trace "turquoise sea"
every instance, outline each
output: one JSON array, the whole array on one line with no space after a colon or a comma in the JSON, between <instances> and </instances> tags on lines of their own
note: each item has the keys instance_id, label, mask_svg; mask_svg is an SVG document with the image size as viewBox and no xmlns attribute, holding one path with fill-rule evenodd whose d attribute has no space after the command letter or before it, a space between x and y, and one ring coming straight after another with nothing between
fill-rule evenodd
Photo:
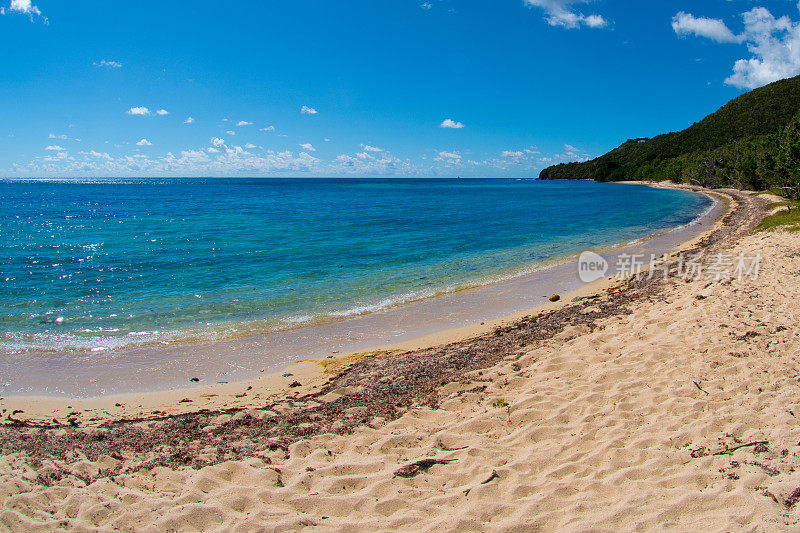
<instances>
[{"instance_id":1,"label":"turquoise sea","mask_svg":"<svg viewBox=\"0 0 800 533\"><path fill-rule=\"evenodd\" d=\"M547 260L589 248L626 242L691 222L712 204L707 197L686 192L629 185L504 179L185 179L31 180L0 180L0 342L8 353L30 350L102 351L142 343L212 340L360 314L530 271Z\"/></svg>"}]
</instances>

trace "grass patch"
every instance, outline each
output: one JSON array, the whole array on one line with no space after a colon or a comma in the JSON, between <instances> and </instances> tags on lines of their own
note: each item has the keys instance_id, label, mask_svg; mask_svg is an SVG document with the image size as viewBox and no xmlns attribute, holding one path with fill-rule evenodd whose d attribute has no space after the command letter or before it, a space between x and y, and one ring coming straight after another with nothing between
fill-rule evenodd
<instances>
[{"instance_id":1,"label":"grass patch","mask_svg":"<svg viewBox=\"0 0 800 533\"><path fill-rule=\"evenodd\" d=\"M753 194L754 196L769 195L779 196L780 197L784 196L784 192L780 189L768 189L770 190L765 190L757 192Z\"/></svg>"},{"instance_id":2,"label":"grass patch","mask_svg":"<svg viewBox=\"0 0 800 533\"><path fill-rule=\"evenodd\" d=\"M769 205L767 209L771 210L778 207L789 206L791 211L782 210L775 214L768 216L761 222L757 228L760 231L766 231L781 227L791 231L800 231L800 202L796 201L786 201L782 202L777 202Z\"/></svg>"}]
</instances>

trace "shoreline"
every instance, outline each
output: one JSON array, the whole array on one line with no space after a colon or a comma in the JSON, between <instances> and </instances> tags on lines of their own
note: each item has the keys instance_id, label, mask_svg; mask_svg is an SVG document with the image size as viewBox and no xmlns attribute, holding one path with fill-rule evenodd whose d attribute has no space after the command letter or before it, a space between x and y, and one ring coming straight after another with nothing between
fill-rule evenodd
<instances>
[{"instance_id":1,"label":"shoreline","mask_svg":"<svg viewBox=\"0 0 800 533\"><path fill-rule=\"evenodd\" d=\"M686 246L689 253L764 254L760 277L742 279L681 278L673 256L668 278L631 277L596 293L497 327L477 337L415 351L363 354L361 358L332 365L317 389L295 388L280 397L234 407L223 397L210 398L207 406L189 413L117 418L76 411L66 423L33 425L20 414L0 428L0 523L14 530L39 528L128 529L150 524L153 530L239 530L267 524L278 531L314 526L326 531L347 529L572 530L793 530L800 521L796 504L800 490L800 448L797 431L798 365L792 356L800 347L794 326L800 287L789 282L800 268L800 235L783 231L752 233L767 211L770 199L735 191L719 191L732 197L733 209L707 234Z\"/></svg>"},{"instance_id":2,"label":"shoreline","mask_svg":"<svg viewBox=\"0 0 800 533\"><path fill-rule=\"evenodd\" d=\"M209 324L212 332L208 338L190 328L186 330L162 331L166 336L149 340L118 343L113 336L104 345L68 346L62 349L20 344L5 352L0 352L0 373L13 376L14 368L3 368L3 359L11 360L19 354L34 359L40 357L55 361L65 367L73 360L81 360L88 365L130 359L146 359L150 356L162 361L170 359L158 357L159 352L186 359L196 347L208 351L217 346L239 350L249 342L259 343L265 337L286 334L309 327L324 327L374 314L389 313L408 308L424 302L480 290L559 267L576 259L578 251L571 251L536 261L521 263L505 271L488 274L480 279L465 279L434 289L430 294L407 293L391 296L377 303L363 303L341 310L333 310L329 314L276 318L276 324L266 325L272 320L267 318L250 321ZM712 200L712 204L690 222L656 231L630 240L594 246L583 249L601 253L634 246L687 229L703 220L717 205L712 195L700 193ZM695 192L691 187L675 186L658 187L646 182L619 182L623 185L630 184ZM58 390L47 394L58 395L68 394L78 397L90 397L88 390L80 392ZM44 391L23 391L13 387L8 394L36 394ZM4 393L8 385L0 382L0 394ZM135 337L149 332L132 332ZM267 366L278 367L272 359ZM99 389L96 394L109 394ZM79 374L81 369L72 367ZM289 359L281 364L290 364ZM143 388L141 392L152 392Z\"/></svg>"},{"instance_id":3,"label":"shoreline","mask_svg":"<svg viewBox=\"0 0 800 533\"><path fill-rule=\"evenodd\" d=\"M13 417L34 424L51 425L56 419L68 424L72 413L81 412L84 425L98 425L114 419L150 419L196 412L200 409L215 409L221 405L233 409L242 409L260 402L276 400L289 394L296 396L311 393L322 388L334 371L341 370L358 360L372 355L423 350L476 338L532 315L554 311L568 306L575 301L613 290L622 282L611 275L589 283L581 283L571 290L557 291L562 299L556 303L544 302L495 317L437 330L395 342L381 342L363 345L361 350L335 350L331 355L317 359L307 358L291 362L279 369L260 372L254 376L240 379L222 379L197 385L90 396L27 394L0 394L0 407L8 412L25 411ZM673 254L691 248L719 229L725 218L735 209L729 196L689 186L640 182L625 182L631 184L681 189L709 196L715 203L691 223L628 243L620 243L597 250L615 254L631 251L658 238L669 238L692 226L707 225L700 233L670 245ZM459 291L455 295L471 294L527 276L534 276L550 269L573 267L574 257L565 256L564 261L535 272L476 288ZM402 308L413 311L413 303Z\"/></svg>"}]
</instances>

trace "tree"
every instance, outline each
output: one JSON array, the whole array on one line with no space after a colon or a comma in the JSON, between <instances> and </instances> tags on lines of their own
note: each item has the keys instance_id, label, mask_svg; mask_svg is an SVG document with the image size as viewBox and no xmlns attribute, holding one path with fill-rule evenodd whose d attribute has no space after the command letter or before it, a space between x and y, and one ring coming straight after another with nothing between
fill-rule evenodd
<instances>
[{"instance_id":1,"label":"tree","mask_svg":"<svg viewBox=\"0 0 800 533\"><path fill-rule=\"evenodd\" d=\"M776 186L783 191L789 197L793 199L800 197L800 114L792 119L781 135L779 145L776 177L777 181Z\"/></svg>"}]
</instances>

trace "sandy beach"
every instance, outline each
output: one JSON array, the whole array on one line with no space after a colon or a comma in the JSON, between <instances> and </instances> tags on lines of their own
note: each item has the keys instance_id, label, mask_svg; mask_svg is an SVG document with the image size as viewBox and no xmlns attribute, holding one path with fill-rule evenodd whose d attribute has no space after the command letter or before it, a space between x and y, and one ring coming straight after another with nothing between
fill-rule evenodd
<instances>
[{"instance_id":1,"label":"sandy beach","mask_svg":"<svg viewBox=\"0 0 800 533\"><path fill-rule=\"evenodd\" d=\"M710 258L760 255L758 276L681 277L677 253L666 276L634 276L621 280L603 279L546 307L368 353L299 363L284 376L124 398L77 400L1 399L0 525L11 530L282 531L315 527L320 530L660 530L765 531L797 529L800 494L800 434L797 430L800 368L792 356L800 346L796 333L800 234L785 231L753 232L773 198L726 190L716 192L730 199L730 212L702 236L680 248Z\"/></svg>"},{"instance_id":2,"label":"sandy beach","mask_svg":"<svg viewBox=\"0 0 800 533\"><path fill-rule=\"evenodd\" d=\"M575 265L578 253L586 249L597 251L613 266L621 254L660 255L704 234L726 210L724 196L715 202L692 193L693 201L709 202L707 209L692 213L693 222L676 227L664 226L653 232L637 229L622 240L593 240L590 234L582 234L582 246L575 245L538 259L526 258L498 275L467 278L419 295L387 298L385 305L336 316L329 315L275 330L260 322L227 324L237 333L222 333L218 336L154 341L109 348L120 339L98 338L92 348L56 350L7 347L0 341L0 396L83 398L132 395L237 382L283 373L297 360L317 360L375 350L409 350L465 338L490 329L501 321L522 317L547 304L551 294L588 293L577 275ZM631 190L632 194L642 193L645 187L632 184L592 184L600 190ZM310 370L296 367L288 370L292 375ZM542 238L541 229L537 229L531 238ZM589 224L584 220L577 223L586 231ZM412 279L415 274L410 270L404 274ZM123 397L118 403L131 404ZM476 328L482 322L489 327Z\"/></svg>"}]
</instances>

